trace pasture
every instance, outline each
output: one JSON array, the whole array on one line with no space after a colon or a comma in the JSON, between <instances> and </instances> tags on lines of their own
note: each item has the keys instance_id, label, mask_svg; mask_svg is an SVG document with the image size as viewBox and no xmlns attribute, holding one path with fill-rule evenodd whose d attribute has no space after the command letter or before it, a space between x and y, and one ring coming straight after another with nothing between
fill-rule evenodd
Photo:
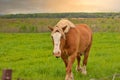
<instances>
[{"instance_id":1,"label":"pasture","mask_svg":"<svg viewBox=\"0 0 120 80\"><path fill-rule=\"evenodd\" d=\"M47 31L48 33L48 28L46 27L50 26L54 26L60 19L61 18L18 18L8 19L4 19L0 18L0 32L15 33L32 33L30 32L34 33L45 32ZM120 18L72 18L68 19L70 20L75 24L81 24L79 23L83 24L83 23L87 24L91 27L94 32L120 32Z\"/></svg>"},{"instance_id":2,"label":"pasture","mask_svg":"<svg viewBox=\"0 0 120 80\"><path fill-rule=\"evenodd\" d=\"M15 80L18 78L22 78L25 80L64 80L65 74L65 67L63 61L60 59L55 58L52 54L52 44L50 36L50 33L6 33L0 33L0 71L1 73L3 68L9 68L13 70L13 80ZM89 58L88 59L88 63L87 68L88 74L85 76L80 73L76 72L75 68L76 66L76 61L74 64L72 69L73 69L74 76L75 80L86 80L95 79L108 80L112 80L112 76L116 73L120 73L120 33L116 32L112 33L113 32L95 32L93 38L93 44L91 49ZM120 78L116 79L114 80L119 80ZM2 75L0 72L0 77Z\"/></svg>"}]
</instances>

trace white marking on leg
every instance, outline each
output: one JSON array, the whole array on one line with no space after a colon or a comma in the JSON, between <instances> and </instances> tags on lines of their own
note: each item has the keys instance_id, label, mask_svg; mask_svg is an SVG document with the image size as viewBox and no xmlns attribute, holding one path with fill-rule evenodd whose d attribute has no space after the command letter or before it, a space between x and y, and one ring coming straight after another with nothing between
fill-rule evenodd
<instances>
[{"instance_id":1,"label":"white marking on leg","mask_svg":"<svg viewBox=\"0 0 120 80\"><path fill-rule=\"evenodd\" d=\"M87 73L85 64L82 68L82 74L86 75Z\"/></svg>"},{"instance_id":2,"label":"white marking on leg","mask_svg":"<svg viewBox=\"0 0 120 80\"><path fill-rule=\"evenodd\" d=\"M70 79L73 80L74 80L74 77L72 72L71 71Z\"/></svg>"},{"instance_id":3,"label":"white marking on leg","mask_svg":"<svg viewBox=\"0 0 120 80\"><path fill-rule=\"evenodd\" d=\"M74 80L74 77L72 71L69 75L67 74L65 78L65 80Z\"/></svg>"},{"instance_id":4,"label":"white marking on leg","mask_svg":"<svg viewBox=\"0 0 120 80\"><path fill-rule=\"evenodd\" d=\"M82 71L82 67L78 66L76 66L76 70L77 72L81 72Z\"/></svg>"},{"instance_id":5,"label":"white marking on leg","mask_svg":"<svg viewBox=\"0 0 120 80\"><path fill-rule=\"evenodd\" d=\"M65 78L65 80L69 80L69 75L67 74Z\"/></svg>"}]
</instances>

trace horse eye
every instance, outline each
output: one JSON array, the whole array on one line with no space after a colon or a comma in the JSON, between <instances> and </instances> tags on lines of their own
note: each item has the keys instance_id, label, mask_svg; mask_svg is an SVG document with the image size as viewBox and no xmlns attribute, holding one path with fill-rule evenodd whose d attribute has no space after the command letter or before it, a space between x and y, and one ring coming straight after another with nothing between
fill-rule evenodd
<instances>
[{"instance_id":1,"label":"horse eye","mask_svg":"<svg viewBox=\"0 0 120 80\"><path fill-rule=\"evenodd\" d=\"M63 36L60 37L63 38Z\"/></svg>"}]
</instances>

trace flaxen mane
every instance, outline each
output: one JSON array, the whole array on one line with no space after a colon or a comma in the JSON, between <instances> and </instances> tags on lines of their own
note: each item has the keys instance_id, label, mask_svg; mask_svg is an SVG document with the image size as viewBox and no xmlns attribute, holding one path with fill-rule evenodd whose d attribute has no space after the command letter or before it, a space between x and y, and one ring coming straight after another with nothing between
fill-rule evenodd
<instances>
[{"instance_id":1,"label":"flaxen mane","mask_svg":"<svg viewBox=\"0 0 120 80\"><path fill-rule=\"evenodd\" d=\"M63 28L65 27L67 28L64 30L64 33L67 33L68 32L70 28L74 28L75 26L72 22L66 19L62 19L56 24L56 27ZM66 27L67 26L67 27Z\"/></svg>"}]
</instances>

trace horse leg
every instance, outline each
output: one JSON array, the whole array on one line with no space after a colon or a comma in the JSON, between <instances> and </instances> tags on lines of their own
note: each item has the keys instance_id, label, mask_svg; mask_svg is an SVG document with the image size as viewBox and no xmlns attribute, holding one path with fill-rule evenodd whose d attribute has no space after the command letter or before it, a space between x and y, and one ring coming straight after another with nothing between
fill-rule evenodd
<instances>
[{"instance_id":1,"label":"horse leg","mask_svg":"<svg viewBox=\"0 0 120 80\"><path fill-rule=\"evenodd\" d=\"M77 58L77 62L76 71L81 72L82 69L81 69L80 65L81 57L79 53L78 52Z\"/></svg>"},{"instance_id":2,"label":"horse leg","mask_svg":"<svg viewBox=\"0 0 120 80\"><path fill-rule=\"evenodd\" d=\"M61 55L61 57L65 64L65 67L67 67L68 63L68 56L64 55Z\"/></svg>"},{"instance_id":3,"label":"horse leg","mask_svg":"<svg viewBox=\"0 0 120 80\"><path fill-rule=\"evenodd\" d=\"M89 46L88 47L85 52L84 55L83 65L82 70L82 74L86 75L87 74L86 67L88 58L91 45Z\"/></svg>"},{"instance_id":4,"label":"horse leg","mask_svg":"<svg viewBox=\"0 0 120 80\"><path fill-rule=\"evenodd\" d=\"M72 72L72 64L74 63L76 56L75 54L74 54L70 56L68 62L68 64L66 70L66 75L65 80L74 80L74 78Z\"/></svg>"}]
</instances>

